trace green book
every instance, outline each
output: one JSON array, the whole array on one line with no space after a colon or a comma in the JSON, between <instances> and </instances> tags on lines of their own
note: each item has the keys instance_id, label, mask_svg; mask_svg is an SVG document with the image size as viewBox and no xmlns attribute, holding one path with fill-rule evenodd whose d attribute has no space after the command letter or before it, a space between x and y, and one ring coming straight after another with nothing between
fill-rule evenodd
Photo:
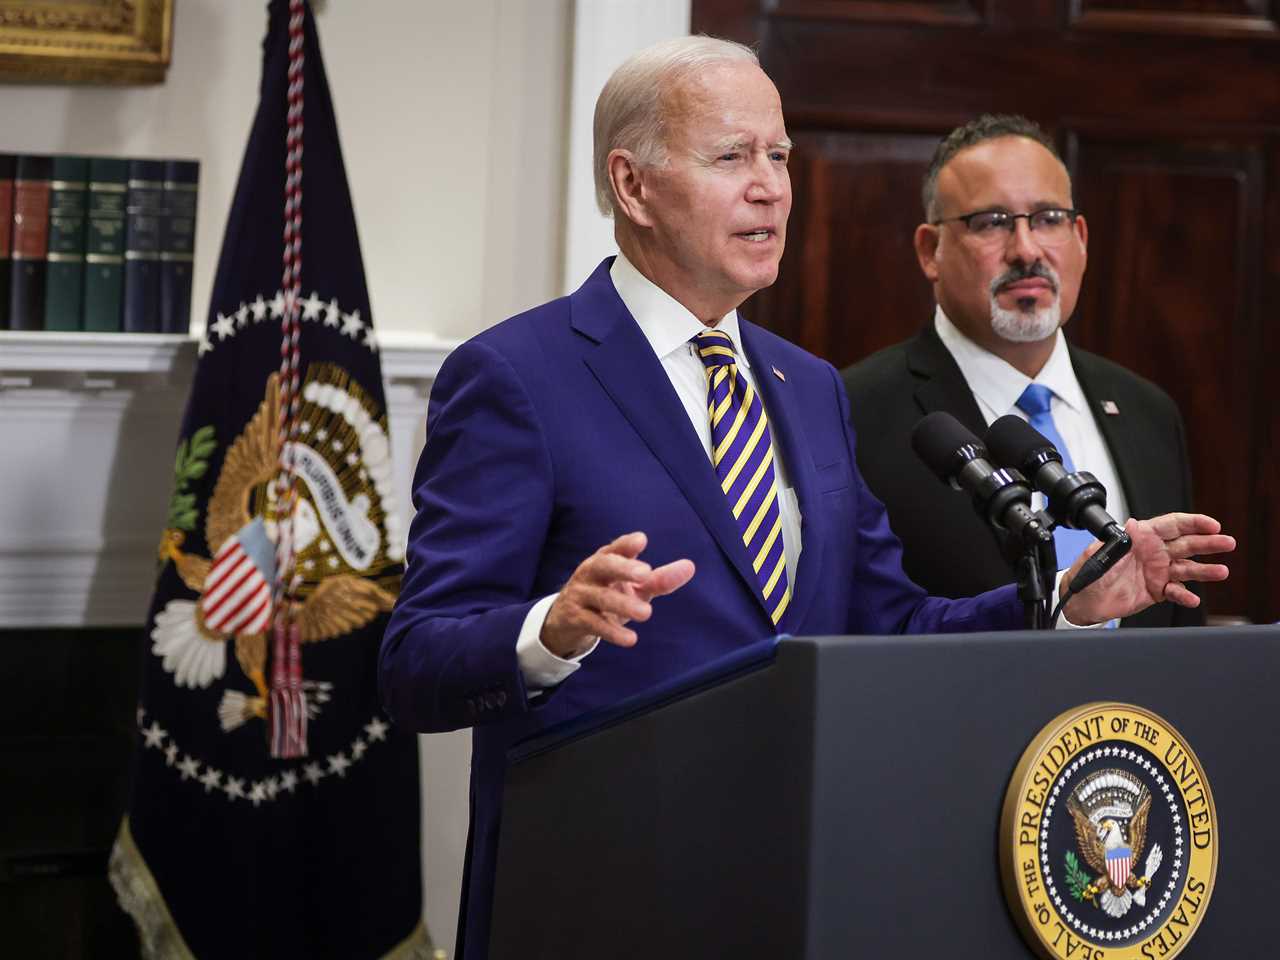
<instances>
[{"instance_id":1,"label":"green book","mask_svg":"<svg viewBox=\"0 0 1280 960\"><path fill-rule=\"evenodd\" d=\"M45 330L81 330L87 224L89 159L84 157L59 156L53 159L51 182L45 304Z\"/></svg>"},{"instance_id":2,"label":"green book","mask_svg":"<svg viewBox=\"0 0 1280 960\"><path fill-rule=\"evenodd\" d=\"M124 275L125 230L128 160L121 158L91 158L89 164L88 215L84 281L84 330L97 332L121 330Z\"/></svg>"}]
</instances>

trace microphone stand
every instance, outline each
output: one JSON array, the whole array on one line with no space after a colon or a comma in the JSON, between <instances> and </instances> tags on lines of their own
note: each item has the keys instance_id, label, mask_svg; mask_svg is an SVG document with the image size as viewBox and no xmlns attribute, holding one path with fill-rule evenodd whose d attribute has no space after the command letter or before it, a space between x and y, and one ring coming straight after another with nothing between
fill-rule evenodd
<instances>
[{"instance_id":1,"label":"microphone stand","mask_svg":"<svg viewBox=\"0 0 1280 960\"><path fill-rule=\"evenodd\" d=\"M1043 510L1034 514L1035 522L1027 524L1023 531L1021 553L1014 564L1019 599L1023 602L1025 627L1031 630L1052 629L1051 616L1053 589L1057 571L1056 546L1051 530L1054 522Z\"/></svg>"}]
</instances>

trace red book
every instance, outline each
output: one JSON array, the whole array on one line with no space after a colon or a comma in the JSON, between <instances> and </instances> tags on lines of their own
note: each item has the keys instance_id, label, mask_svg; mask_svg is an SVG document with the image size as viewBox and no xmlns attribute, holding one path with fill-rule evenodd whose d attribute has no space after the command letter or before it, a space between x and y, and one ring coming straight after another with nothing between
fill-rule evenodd
<instances>
[{"instance_id":1,"label":"red book","mask_svg":"<svg viewBox=\"0 0 1280 960\"><path fill-rule=\"evenodd\" d=\"M18 156L16 163L12 204L11 283L9 302L9 328L16 330L37 330L43 328L52 158L45 156Z\"/></svg>"}]
</instances>

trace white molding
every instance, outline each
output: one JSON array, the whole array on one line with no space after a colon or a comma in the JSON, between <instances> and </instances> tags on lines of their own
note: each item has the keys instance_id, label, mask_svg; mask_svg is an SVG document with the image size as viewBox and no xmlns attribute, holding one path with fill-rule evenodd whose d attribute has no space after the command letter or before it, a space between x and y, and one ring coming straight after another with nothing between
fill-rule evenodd
<instances>
[{"instance_id":1,"label":"white molding","mask_svg":"<svg viewBox=\"0 0 1280 960\"><path fill-rule=\"evenodd\" d=\"M156 551L172 480L174 447L195 370L196 341L184 336L5 332L0 333L0 628L141 625L145 620L156 574ZM397 486L407 519L411 475L424 435L426 402L434 377L454 344L430 337L400 334L384 337L380 349Z\"/></svg>"},{"instance_id":2,"label":"white molding","mask_svg":"<svg viewBox=\"0 0 1280 960\"><path fill-rule=\"evenodd\" d=\"M195 359L195 341L188 336L173 334L150 334L0 331L0 371L4 376L53 371L80 373L126 374L140 373L167 374L189 370Z\"/></svg>"},{"instance_id":3,"label":"white molding","mask_svg":"<svg viewBox=\"0 0 1280 960\"><path fill-rule=\"evenodd\" d=\"M430 335L406 334L402 332L381 333L377 336L383 376L388 383L399 381L433 381L447 354L458 345L457 341L442 340Z\"/></svg>"}]
</instances>

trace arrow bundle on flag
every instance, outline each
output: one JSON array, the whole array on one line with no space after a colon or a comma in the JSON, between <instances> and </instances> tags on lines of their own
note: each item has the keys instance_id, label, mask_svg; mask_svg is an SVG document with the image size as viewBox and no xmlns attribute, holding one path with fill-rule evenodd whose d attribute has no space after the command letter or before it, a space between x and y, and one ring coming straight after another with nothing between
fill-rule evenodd
<instances>
[{"instance_id":1,"label":"arrow bundle on flag","mask_svg":"<svg viewBox=\"0 0 1280 960\"><path fill-rule=\"evenodd\" d=\"M389 727L376 694L376 665L382 629L399 587L403 556L381 377L357 235L329 92L311 14L302 0L270 5L259 103L228 222L176 458L174 495L160 545L161 564L149 616L134 783L111 859L111 878L121 903L136 920L147 957L433 957L421 918L417 741Z\"/></svg>"}]
</instances>

